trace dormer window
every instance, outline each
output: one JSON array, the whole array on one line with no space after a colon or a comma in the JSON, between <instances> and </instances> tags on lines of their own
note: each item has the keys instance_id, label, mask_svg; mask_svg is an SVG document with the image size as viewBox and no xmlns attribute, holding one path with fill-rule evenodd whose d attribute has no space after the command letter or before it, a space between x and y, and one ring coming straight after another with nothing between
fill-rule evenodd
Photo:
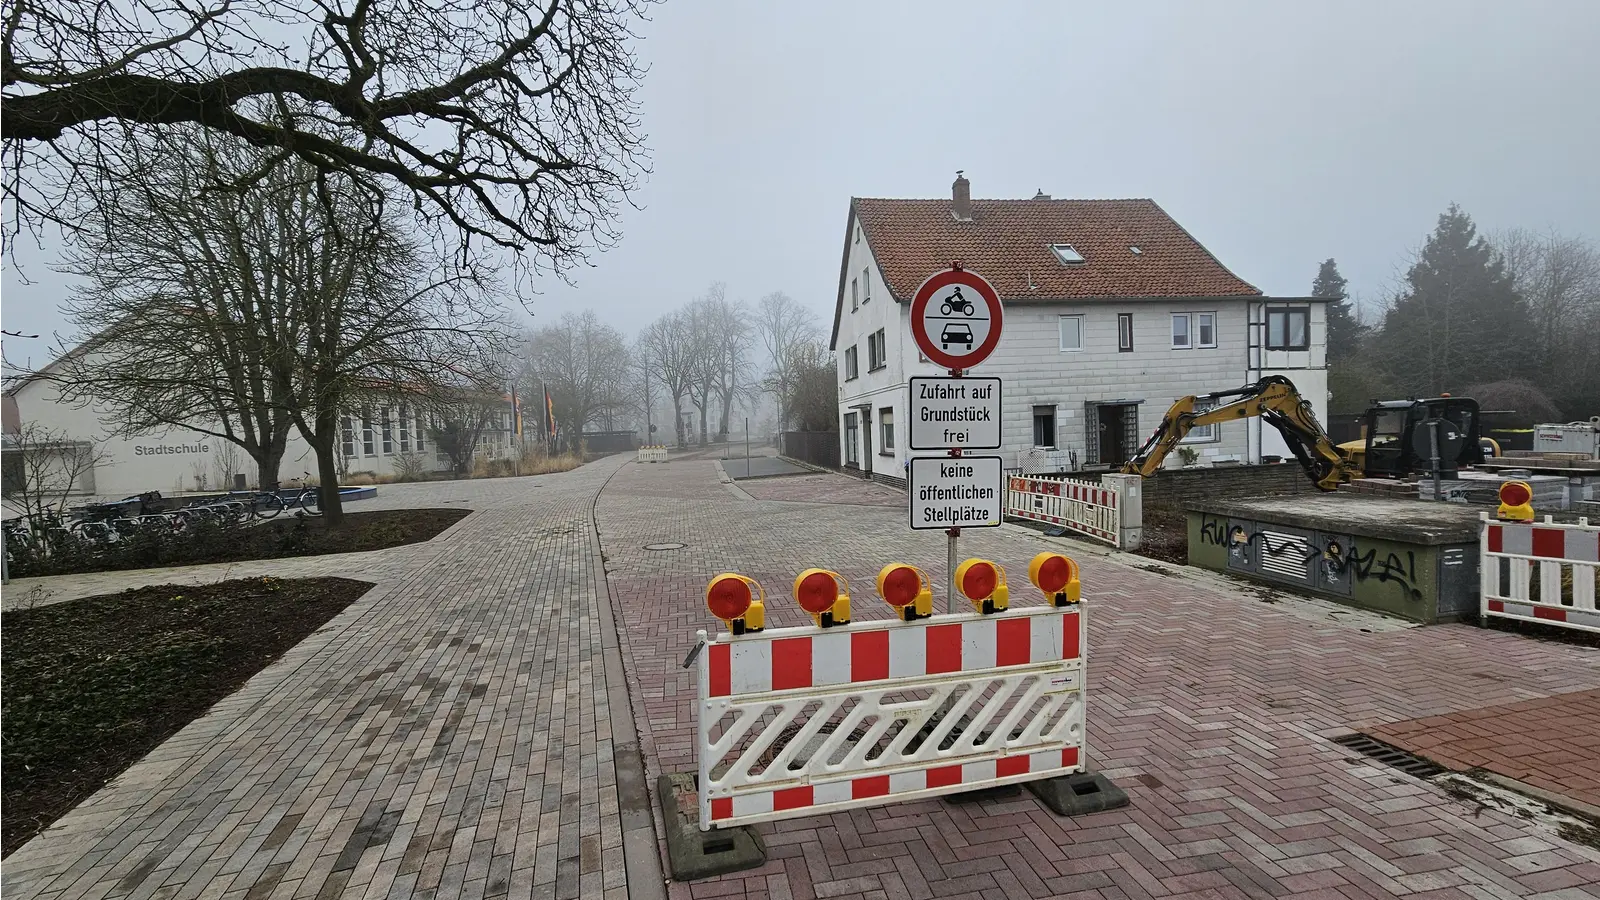
<instances>
[{"instance_id":1,"label":"dormer window","mask_svg":"<svg viewBox=\"0 0 1600 900\"><path fill-rule=\"evenodd\" d=\"M1085 263L1085 259L1071 244L1053 244L1050 248L1060 263L1064 265L1080 265Z\"/></svg>"}]
</instances>

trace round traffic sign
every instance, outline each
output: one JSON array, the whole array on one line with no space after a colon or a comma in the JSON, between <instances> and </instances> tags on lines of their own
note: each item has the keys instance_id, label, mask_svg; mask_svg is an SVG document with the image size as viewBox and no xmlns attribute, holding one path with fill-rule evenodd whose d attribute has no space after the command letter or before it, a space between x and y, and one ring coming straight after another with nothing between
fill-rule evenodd
<instances>
[{"instance_id":1,"label":"round traffic sign","mask_svg":"<svg viewBox=\"0 0 1600 900\"><path fill-rule=\"evenodd\" d=\"M998 294L986 280L974 272L962 269L949 269L932 274L918 289L911 304L910 317L914 339L924 355L938 365L951 369L970 369L985 360L997 346L1002 331L1003 312Z\"/></svg>"}]
</instances>

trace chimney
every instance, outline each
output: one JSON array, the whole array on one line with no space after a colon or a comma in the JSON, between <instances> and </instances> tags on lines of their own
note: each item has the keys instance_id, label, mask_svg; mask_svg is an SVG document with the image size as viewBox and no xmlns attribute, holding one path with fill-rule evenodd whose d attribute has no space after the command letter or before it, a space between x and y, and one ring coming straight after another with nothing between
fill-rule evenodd
<instances>
[{"instance_id":1,"label":"chimney","mask_svg":"<svg viewBox=\"0 0 1600 900\"><path fill-rule=\"evenodd\" d=\"M1038 201L1040 200L1047 201L1051 199L1051 195L1045 194L1040 188L1032 199Z\"/></svg>"},{"instance_id":2,"label":"chimney","mask_svg":"<svg viewBox=\"0 0 1600 900\"><path fill-rule=\"evenodd\" d=\"M972 210L970 190L970 182L963 176L963 170L958 170L958 176L952 186L952 214L957 221L968 222L972 221Z\"/></svg>"}]
</instances>

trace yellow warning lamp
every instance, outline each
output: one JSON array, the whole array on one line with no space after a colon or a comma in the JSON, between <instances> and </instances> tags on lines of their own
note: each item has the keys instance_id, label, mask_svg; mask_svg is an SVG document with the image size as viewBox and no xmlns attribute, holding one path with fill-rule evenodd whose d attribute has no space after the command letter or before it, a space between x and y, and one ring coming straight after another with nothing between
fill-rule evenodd
<instances>
[{"instance_id":1,"label":"yellow warning lamp","mask_svg":"<svg viewBox=\"0 0 1600 900\"><path fill-rule=\"evenodd\" d=\"M955 581L959 590L972 604L976 611L986 614L1007 610L1009 603L1009 589L1003 567L993 561L973 557L960 564L955 571Z\"/></svg>"},{"instance_id":2,"label":"yellow warning lamp","mask_svg":"<svg viewBox=\"0 0 1600 900\"><path fill-rule=\"evenodd\" d=\"M1500 503L1496 514L1498 519L1510 521L1533 522L1535 515L1531 503L1533 492L1530 484L1522 481L1507 481L1501 485L1498 492Z\"/></svg>"},{"instance_id":3,"label":"yellow warning lamp","mask_svg":"<svg viewBox=\"0 0 1600 900\"><path fill-rule=\"evenodd\" d=\"M803 610L810 614L815 624L823 628L850 623L851 617L851 604L847 582L843 576L834 571L817 568L803 570L796 578L793 587L794 597Z\"/></svg>"},{"instance_id":4,"label":"yellow warning lamp","mask_svg":"<svg viewBox=\"0 0 1600 900\"><path fill-rule=\"evenodd\" d=\"M932 616L932 584L927 574L917 567L902 563L890 563L881 570L877 577L877 588L879 596L892 606L905 622Z\"/></svg>"},{"instance_id":5,"label":"yellow warning lamp","mask_svg":"<svg viewBox=\"0 0 1600 900\"><path fill-rule=\"evenodd\" d=\"M735 573L724 573L716 576L709 582L706 591L706 604L712 614L723 621L734 636L762 631L764 626L764 591L757 581Z\"/></svg>"},{"instance_id":6,"label":"yellow warning lamp","mask_svg":"<svg viewBox=\"0 0 1600 900\"><path fill-rule=\"evenodd\" d=\"M1046 551L1035 556L1029 566L1029 581L1044 593L1054 606L1059 607L1080 601L1081 589L1078 565L1066 555Z\"/></svg>"}]
</instances>

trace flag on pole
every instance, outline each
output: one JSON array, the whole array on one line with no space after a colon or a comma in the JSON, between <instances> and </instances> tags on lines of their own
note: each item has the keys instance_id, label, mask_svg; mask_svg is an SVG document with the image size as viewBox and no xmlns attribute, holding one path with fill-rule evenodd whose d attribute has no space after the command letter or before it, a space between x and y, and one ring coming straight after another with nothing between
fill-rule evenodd
<instances>
[{"instance_id":1,"label":"flag on pole","mask_svg":"<svg viewBox=\"0 0 1600 900\"><path fill-rule=\"evenodd\" d=\"M520 403L515 385L512 385L511 400L513 408L513 430L514 434L520 437L523 432L522 417L521 412Z\"/></svg>"},{"instance_id":2,"label":"flag on pole","mask_svg":"<svg viewBox=\"0 0 1600 900\"><path fill-rule=\"evenodd\" d=\"M544 388L544 394L546 409L547 433L553 438L556 433L556 418L553 405L553 401L546 385Z\"/></svg>"}]
</instances>

